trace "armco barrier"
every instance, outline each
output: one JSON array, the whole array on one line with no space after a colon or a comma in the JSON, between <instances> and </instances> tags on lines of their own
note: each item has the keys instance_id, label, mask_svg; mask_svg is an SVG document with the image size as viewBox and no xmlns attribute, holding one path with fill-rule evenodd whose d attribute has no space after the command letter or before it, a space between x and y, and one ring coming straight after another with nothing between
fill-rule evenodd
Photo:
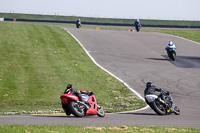
<instances>
[{"instance_id":1,"label":"armco barrier","mask_svg":"<svg viewBox=\"0 0 200 133\"><path fill-rule=\"evenodd\" d=\"M42 22L57 23L67 23L74 24L77 22L75 21L65 21L49 20L38 20L22 19L16 19L16 21L31 22ZM144 25L146 24L142 25L142 27L153 27L168 28L200 28L200 26L187 26L171 25ZM82 24L93 25L97 25L112 26L134 26L134 24L130 24L114 23L107 23L91 22L82 22ZM13 21L13 19L8 18L4 18L4 21Z\"/></svg>"}]
</instances>

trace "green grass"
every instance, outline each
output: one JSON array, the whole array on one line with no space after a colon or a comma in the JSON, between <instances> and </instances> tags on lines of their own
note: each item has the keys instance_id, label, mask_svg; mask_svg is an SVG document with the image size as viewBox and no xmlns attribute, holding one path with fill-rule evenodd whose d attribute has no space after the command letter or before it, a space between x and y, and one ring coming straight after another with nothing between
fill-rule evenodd
<instances>
[{"instance_id":1,"label":"green grass","mask_svg":"<svg viewBox=\"0 0 200 133\"><path fill-rule=\"evenodd\" d=\"M94 65L81 48L70 35L58 27L76 27L72 24L46 23L24 23L18 22L14 23L8 22L0 22L0 104L0 114L6 113L40 113L38 111L42 110L41 113L54 111L62 111L60 104L59 96L63 93L65 86L69 83L74 84L76 88L90 90L94 91L97 95L97 99L107 112L111 112L134 109L144 106L144 103L136 97L132 93L128 95L129 91L120 83ZM24 125L0 125L0 132L5 133L19 133L24 132L28 133L41 132L53 132L57 133L68 132L115 132L130 132L141 133L145 132L154 133L166 132L175 133L200 133L199 129L180 128L168 127L139 127L135 126L111 127L92 127L68 126ZM199 29L178 29L142 28L142 31L149 32L159 32L184 37L194 41L200 42L199 37L200 34ZM127 30L134 27L100 26L100 29L113 30ZM89 28L94 29L98 26L85 25L81 28ZM115 97L124 97L116 103ZM123 105L125 103L134 105L130 107ZM131 98L127 100L125 97ZM118 95L120 91L122 94Z\"/></svg>"},{"instance_id":2,"label":"green grass","mask_svg":"<svg viewBox=\"0 0 200 133\"><path fill-rule=\"evenodd\" d=\"M76 21L77 19L81 19L81 21L86 22L90 22L107 23L111 23L128 24L134 24L134 23L137 18L133 19L128 19L110 18L101 18L87 17L71 16L67 16L49 15L43 15L29 14L11 13L0 13L0 17L13 19L14 18L19 19L23 19L40 20L49 20L66 21ZM174 20L156 20L144 19L140 19L143 25L169 25L186 26L200 26L200 21L192 21Z\"/></svg>"},{"instance_id":3,"label":"green grass","mask_svg":"<svg viewBox=\"0 0 200 133\"><path fill-rule=\"evenodd\" d=\"M200 30L198 31L189 31L185 30L187 31L179 30L169 30L171 31L167 30L162 31L164 30L158 30L155 32L158 32L168 34L177 36L182 37L187 39L192 40L196 42L199 42L200 44Z\"/></svg>"},{"instance_id":4,"label":"green grass","mask_svg":"<svg viewBox=\"0 0 200 133\"><path fill-rule=\"evenodd\" d=\"M56 111L60 112L62 111L59 97L69 83L73 84L77 90L83 89L92 91L96 94L98 103L99 105L103 106L106 112L114 112L138 109L146 105L143 101L137 97L121 83L98 67L92 62L78 43L64 30L58 27L24 23L0 22L0 104L0 110L1 114L5 114L9 112L14 113L36 113L42 110L47 112ZM120 98L119 101L115 99Z\"/></svg>"},{"instance_id":5,"label":"green grass","mask_svg":"<svg viewBox=\"0 0 200 133\"><path fill-rule=\"evenodd\" d=\"M41 110L44 112L54 112L52 111L62 112L59 98L68 83L74 84L77 89L93 90L97 95L98 103L103 106L107 112L114 112L137 109L146 105L132 93L129 95L130 91L115 79L94 65L82 49L68 33L58 27L75 27L71 24L48 23L44 23L0 22L0 54L1 52L0 61L0 102L2 103L0 106L0 114L4 114L6 112L10 112L7 114L24 113L36 113ZM200 43L200 33L198 29L183 29L149 28L142 28L141 31L152 32L159 32L183 37ZM100 26L100 29L113 30L127 30L133 28L130 27ZM92 25L84 25L83 28L89 28L94 29L98 26ZM114 99L118 97L123 97L123 99L119 101ZM130 102L128 98L132 99ZM107 100L101 100L105 98Z\"/></svg>"},{"instance_id":6,"label":"green grass","mask_svg":"<svg viewBox=\"0 0 200 133\"><path fill-rule=\"evenodd\" d=\"M130 91L126 89L123 85L93 64L82 49L68 33L58 27L75 27L71 24L48 23L44 23L0 22L0 51L1 55L0 58L1 62L0 63L0 102L1 100L0 111L2 115L5 112L10 112L10 114L21 113L36 113L41 110L43 110L43 112L62 111L59 98L68 83L74 84L77 89L93 90L97 95L98 103L103 106L107 112L114 112L137 109L145 105L142 101L137 98L132 93L129 95ZM200 34L199 29L177 29L155 28L142 28L141 31L152 32L159 32L184 37L193 41L200 42L199 38ZM113 30L127 30L134 27L100 26L100 29ZM94 29L98 26L92 25L85 25L81 28L89 28ZM122 101L113 100L118 97L123 97ZM132 99L130 102L128 98ZM105 98L107 100L101 100Z\"/></svg>"},{"instance_id":7,"label":"green grass","mask_svg":"<svg viewBox=\"0 0 200 133\"><path fill-rule=\"evenodd\" d=\"M61 126L55 126L37 125L3 125L5 126L0 125L0 132L3 133L95 133L119 133L125 132L140 133L199 133L200 131L199 129L183 128L165 127L145 127L131 126L113 127L92 127L74 126L65 126L67 125Z\"/></svg>"}]
</instances>

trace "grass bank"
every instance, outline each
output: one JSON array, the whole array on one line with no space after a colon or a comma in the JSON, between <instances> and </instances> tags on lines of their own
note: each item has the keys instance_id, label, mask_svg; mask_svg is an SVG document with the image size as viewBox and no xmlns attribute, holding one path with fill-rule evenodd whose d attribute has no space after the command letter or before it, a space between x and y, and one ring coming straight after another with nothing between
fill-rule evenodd
<instances>
[{"instance_id":1,"label":"grass bank","mask_svg":"<svg viewBox=\"0 0 200 133\"><path fill-rule=\"evenodd\" d=\"M68 24L63 24L41 23L1 22L0 29L0 54L1 52L0 61L0 96L1 94L0 100L2 104L0 106L0 114L4 114L6 111L8 114L23 113L29 113L62 112L59 97L62 93L68 83L74 84L77 89L93 90L97 95L98 103L103 106L107 112L114 112L137 109L146 105L120 83L97 67L90 60L76 41L65 31L58 27L74 27L74 25ZM159 32L183 37L200 43L199 35L200 36L199 29L191 29L193 30L186 29L146 28L143 27L141 31L150 32ZM133 27L101 26L100 29L111 30L127 30ZM95 29L97 26L84 25L83 28L88 28ZM115 99L121 99L119 100L113 100ZM101 99L108 98L105 100ZM123 99L119 98L123 97Z\"/></svg>"},{"instance_id":2,"label":"grass bank","mask_svg":"<svg viewBox=\"0 0 200 133\"><path fill-rule=\"evenodd\" d=\"M62 112L60 101L59 97L63 92L67 84L73 84L77 90L84 89L93 91L97 96L98 104L104 107L106 112L114 112L138 109L146 105L143 101L136 96L122 84L114 78L99 68L92 62L78 43L64 30L58 27L24 23L0 22L0 97L0 110L1 114L10 114L55 112Z\"/></svg>"},{"instance_id":3,"label":"grass bank","mask_svg":"<svg viewBox=\"0 0 200 133\"><path fill-rule=\"evenodd\" d=\"M0 132L3 133L44 133L51 133L49 132L58 133L81 133L104 133L122 133L126 132L139 133L199 133L200 131L199 129L183 128L165 127L145 127L131 126L113 127L92 127L74 126L69 126L63 125L65 126L55 126L37 125L9 125L11 126L6 125L4 126L0 125Z\"/></svg>"},{"instance_id":4,"label":"grass bank","mask_svg":"<svg viewBox=\"0 0 200 133\"><path fill-rule=\"evenodd\" d=\"M21 19L38 20L48 20L65 21L76 21L77 19L81 19L82 22L90 22L107 23L126 24L134 24L134 23L137 18L129 19L110 18L85 17L75 16L61 16L54 14L56 15L47 15L29 14L11 13L0 13L0 18L7 18L14 19L12 18ZM140 19L143 25L169 25L186 26L200 26L200 21L195 21L177 20L160 20L144 19Z\"/></svg>"},{"instance_id":5,"label":"grass bank","mask_svg":"<svg viewBox=\"0 0 200 133\"><path fill-rule=\"evenodd\" d=\"M177 30L178 29L174 30L153 30L153 32L157 32L162 33L173 35L185 38L191 40L196 41L194 42L199 42L200 44L200 29L198 30L179 30L181 29Z\"/></svg>"}]
</instances>

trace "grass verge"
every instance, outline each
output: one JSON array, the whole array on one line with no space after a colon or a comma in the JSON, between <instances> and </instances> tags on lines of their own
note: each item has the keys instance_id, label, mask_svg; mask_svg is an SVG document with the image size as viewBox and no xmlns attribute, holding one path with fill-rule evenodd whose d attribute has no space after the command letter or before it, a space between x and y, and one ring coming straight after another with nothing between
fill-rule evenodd
<instances>
[{"instance_id":1,"label":"grass verge","mask_svg":"<svg viewBox=\"0 0 200 133\"><path fill-rule=\"evenodd\" d=\"M67 125L61 126L55 126L37 125L13 125L7 126L9 125L3 125L5 126L0 125L0 129L1 133L42 133L64 133L68 132L73 133L96 133L120 133L124 132L143 133L199 133L200 131L199 129L183 128L165 127L146 127L130 126L112 127L92 127L74 126L65 126Z\"/></svg>"},{"instance_id":2,"label":"grass verge","mask_svg":"<svg viewBox=\"0 0 200 133\"><path fill-rule=\"evenodd\" d=\"M59 27L24 23L0 22L0 77L0 114L16 114L31 113L62 112L59 96L62 94L68 83L73 84L77 90L83 89L92 91L96 94L98 103L99 105L103 106L106 112L115 112L138 109L145 106L145 103L135 95L117 80L99 68L92 62L78 43L65 31Z\"/></svg>"},{"instance_id":3,"label":"grass verge","mask_svg":"<svg viewBox=\"0 0 200 133\"><path fill-rule=\"evenodd\" d=\"M170 29L166 28L143 28L142 32L143 31L150 32L156 32L168 34L177 36L185 38L193 41L198 42L200 43L200 37L199 39L200 33L200 29L180 29L168 28Z\"/></svg>"},{"instance_id":4,"label":"grass verge","mask_svg":"<svg viewBox=\"0 0 200 133\"><path fill-rule=\"evenodd\" d=\"M134 23L137 18L133 19L129 19L111 18L102 18L88 17L72 16L68 16L50 15L29 14L11 13L0 13L0 18L7 18L14 19L12 18L21 19L38 20L48 20L65 21L76 21L77 19L81 19L82 22L90 22L107 23L124 24L134 24ZM200 21L195 21L177 20L158 20L144 19L140 19L143 25L169 25L186 26L200 26Z\"/></svg>"},{"instance_id":5,"label":"grass verge","mask_svg":"<svg viewBox=\"0 0 200 133\"><path fill-rule=\"evenodd\" d=\"M118 106L122 105L121 103L131 103L130 99L127 101L121 98L119 103L109 104L103 101L107 95L102 94L100 98L99 95L101 93L102 89L101 83L106 83L104 88L109 94L116 93L113 98L110 97L110 103L117 97L121 97L118 93L121 92L130 93L123 85L98 68L96 68L92 62L88 60L88 58L77 43L64 31L47 23L18 23L0 22L0 69L0 103L1 101L0 110L1 114L8 112L6 113L40 113L41 108L41 113L48 112L63 111L60 108L60 102L59 97L62 93L67 83L71 82L71 83L75 84L76 88L90 89L96 93L100 104L104 106L107 112L118 111ZM139 133L148 132L156 133L160 132L167 133L200 133L199 129L180 128L168 127L164 128L160 127L141 127L133 126L125 127L127 126L117 127L91 127L69 126L51 126L43 125L39 126L35 125L0 125L0 132L5 133L13 133L11 132L19 133L24 132L28 133L37 132L53 132L57 133L68 132L116 132L132 132ZM194 41L200 42L198 39L199 35L199 29L190 30L186 29L164 29L142 28L142 31L160 32L184 37ZM137 101L137 97L131 93L130 95L122 94L122 97L130 97L133 103L138 103L138 107L134 106L134 108L141 107L145 104L141 100ZM120 30L125 30L133 28L131 27L118 27L102 26L101 29ZM52 24L61 27L74 27L74 25L56 24ZM94 28L97 26L88 26L86 24L83 28ZM96 79L90 79L91 83L86 82L90 76ZM86 71L87 65L92 65ZM134 109L125 107L126 108L120 110ZM80 58L85 60L80 62ZM37 64L35 69L33 64ZM24 76L19 73L23 72ZM80 72L81 76L76 73ZM33 41L28 42L29 39ZM102 79L101 74L104 75ZM28 59L32 59L29 62ZM87 60L87 63L83 62ZM15 100L19 100L16 103ZM30 98L27 102L26 100Z\"/></svg>"}]
</instances>

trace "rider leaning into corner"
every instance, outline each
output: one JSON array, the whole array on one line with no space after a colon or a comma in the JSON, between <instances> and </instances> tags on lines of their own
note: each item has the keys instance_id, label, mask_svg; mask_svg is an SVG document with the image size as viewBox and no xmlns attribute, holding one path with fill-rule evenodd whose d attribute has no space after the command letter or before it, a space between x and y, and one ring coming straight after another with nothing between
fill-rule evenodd
<instances>
[{"instance_id":1,"label":"rider leaning into corner","mask_svg":"<svg viewBox=\"0 0 200 133\"><path fill-rule=\"evenodd\" d=\"M139 19L137 19L134 24L135 26L139 24L141 25L141 23Z\"/></svg>"},{"instance_id":2,"label":"rider leaning into corner","mask_svg":"<svg viewBox=\"0 0 200 133\"><path fill-rule=\"evenodd\" d=\"M79 24L81 25L81 20L79 18L76 22L77 29Z\"/></svg>"},{"instance_id":3,"label":"rider leaning into corner","mask_svg":"<svg viewBox=\"0 0 200 133\"><path fill-rule=\"evenodd\" d=\"M155 92L161 92L162 90L161 88L158 88L152 84L151 82L149 82L146 84L146 87L144 91L144 96L148 95L148 94L154 94ZM162 96L161 96L162 97ZM146 100L146 99L145 100ZM146 102L147 102L147 101Z\"/></svg>"},{"instance_id":4,"label":"rider leaning into corner","mask_svg":"<svg viewBox=\"0 0 200 133\"><path fill-rule=\"evenodd\" d=\"M159 88L158 88L150 82L148 82L147 84L146 82L146 87L144 91L144 96L151 94L156 94L154 93L159 94L160 97L161 95L161 99L165 101L166 103L165 98L165 96L170 94L169 93L168 91L164 91L163 89ZM170 96L169 98L170 98L169 100L172 104L173 98L172 100ZM147 100L146 101L146 97L145 99L146 103L149 104ZM156 93L157 92L159 93Z\"/></svg>"},{"instance_id":5,"label":"rider leaning into corner","mask_svg":"<svg viewBox=\"0 0 200 133\"><path fill-rule=\"evenodd\" d=\"M134 24L135 25L135 29L139 24L141 27L141 23L139 19L137 19Z\"/></svg>"},{"instance_id":6,"label":"rider leaning into corner","mask_svg":"<svg viewBox=\"0 0 200 133\"><path fill-rule=\"evenodd\" d=\"M176 49L176 46L175 45L171 40L166 47L165 48L165 49L169 55L169 50L173 48L174 49ZM175 54L176 54L176 53L175 52Z\"/></svg>"},{"instance_id":7,"label":"rider leaning into corner","mask_svg":"<svg viewBox=\"0 0 200 133\"><path fill-rule=\"evenodd\" d=\"M73 85L69 84L68 84L65 91L64 90L64 94L66 94L70 91L67 90L71 90L71 92L72 94L77 96L78 97L80 102L83 103L84 103L90 107L90 103L88 101L84 101L82 95L80 94L84 94L88 95L92 92L88 91L76 91Z\"/></svg>"}]
</instances>

